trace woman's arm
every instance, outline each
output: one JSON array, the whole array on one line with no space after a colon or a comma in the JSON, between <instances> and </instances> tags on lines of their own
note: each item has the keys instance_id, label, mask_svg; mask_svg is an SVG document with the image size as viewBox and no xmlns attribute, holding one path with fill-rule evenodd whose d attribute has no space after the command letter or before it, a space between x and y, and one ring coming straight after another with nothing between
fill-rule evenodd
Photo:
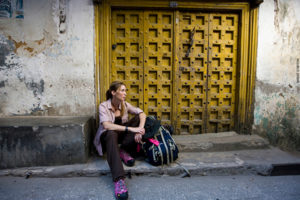
<instances>
[{"instance_id":1,"label":"woman's arm","mask_svg":"<svg viewBox=\"0 0 300 200\"><path fill-rule=\"evenodd\" d=\"M128 128L127 130L137 134L135 136L135 141L138 143L142 143L142 136L145 132L145 131L144 127L140 128L141 127L127 127ZM102 123L103 127L107 130L123 131L127 131L126 130L126 126L123 126L111 123L107 121Z\"/></svg>"},{"instance_id":2,"label":"woman's arm","mask_svg":"<svg viewBox=\"0 0 300 200\"><path fill-rule=\"evenodd\" d=\"M146 119L146 114L143 112L139 114L139 116L140 122L139 127L144 128L145 123Z\"/></svg>"},{"instance_id":3,"label":"woman's arm","mask_svg":"<svg viewBox=\"0 0 300 200\"><path fill-rule=\"evenodd\" d=\"M146 119L146 117L145 113L140 113L139 116L140 122L139 127L127 127L129 131L136 133L142 134L142 136L145 132L144 127ZM108 121L106 121L102 123L104 129L109 130L122 131L126 131L126 126L124 126L112 123Z\"/></svg>"},{"instance_id":4,"label":"woman's arm","mask_svg":"<svg viewBox=\"0 0 300 200\"><path fill-rule=\"evenodd\" d=\"M146 118L146 114L143 112L139 114L140 123L138 129L139 129L136 135L135 136L135 141L138 143L142 143L140 144L144 143L142 141L142 135L146 134L145 133L144 125L145 125Z\"/></svg>"},{"instance_id":5,"label":"woman's arm","mask_svg":"<svg viewBox=\"0 0 300 200\"><path fill-rule=\"evenodd\" d=\"M112 123L108 121L104 122L102 124L104 128L104 129L109 130L121 131L125 131L126 130L126 126L124 126Z\"/></svg>"}]
</instances>

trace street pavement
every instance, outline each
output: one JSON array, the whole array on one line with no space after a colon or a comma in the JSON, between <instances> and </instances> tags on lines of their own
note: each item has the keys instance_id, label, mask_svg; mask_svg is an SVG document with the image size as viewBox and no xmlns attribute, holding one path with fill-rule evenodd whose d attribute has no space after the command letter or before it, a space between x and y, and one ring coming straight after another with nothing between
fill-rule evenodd
<instances>
[{"instance_id":1,"label":"street pavement","mask_svg":"<svg viewBox=\"0 0 300 200\"><path fill-rule=\"evenodd\" d=\"M164 175L155 177L147 176L133 176L126 179L130 197L131 200L202 200L296 200L300 199L300 176L257 176L253 175L221 176L195 176L182 178L179 176L168 176ZM114 196L113 185L111 180L111 176L107 175L108 176L94 177L51 178L45 178L31 177L27 179L24 177L0 176L0 199L3 200L102 200L114 200Z\"/></svg>"}]
</instances>

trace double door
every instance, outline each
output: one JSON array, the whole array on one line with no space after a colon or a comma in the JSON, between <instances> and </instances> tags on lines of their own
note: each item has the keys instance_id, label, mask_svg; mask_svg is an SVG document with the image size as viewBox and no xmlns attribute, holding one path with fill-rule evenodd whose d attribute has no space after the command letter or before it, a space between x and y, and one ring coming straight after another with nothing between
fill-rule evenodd
<instances>
[{"instance_id":1,"label":"double door","mask_svg":"<svg viewBox=\"0 0 300 200\"><path fill-rule=\"evenodd\" d=\"M110 80L122 80L128 88L127 101L145 111L147 115L154 115L164 123L172 124L175 128L177 134L194 134L229 131L234 128L234 118L236 97L236 78L238 62L238 14L230 13L193 12L185 11L159 11L137 10L112 10L111 41L112 46L111 55L111 67Z\"/></svg>"}]
</instances>

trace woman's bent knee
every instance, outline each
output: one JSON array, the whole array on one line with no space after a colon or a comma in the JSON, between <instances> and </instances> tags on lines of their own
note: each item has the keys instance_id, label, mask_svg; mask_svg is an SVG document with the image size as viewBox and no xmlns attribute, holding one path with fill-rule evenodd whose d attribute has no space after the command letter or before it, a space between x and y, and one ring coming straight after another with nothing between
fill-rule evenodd
<instances>
[{"instance_id":1,"label":"woman's bent knee","mask_svg":"<svg viewBox=\"0 0 300 200\"><path fill-rule=\"evenodd\" d=\"M104 139L105 139L106 142L113 140L118 141L118 133L115 131L107 131Z\"/></svg>"}]
</instances>

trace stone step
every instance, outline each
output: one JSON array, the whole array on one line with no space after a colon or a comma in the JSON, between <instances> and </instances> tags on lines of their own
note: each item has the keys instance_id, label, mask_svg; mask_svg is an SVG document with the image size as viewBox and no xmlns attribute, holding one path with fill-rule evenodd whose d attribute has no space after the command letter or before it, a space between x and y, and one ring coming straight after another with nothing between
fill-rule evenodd
<instances>
[{"instance_id":1,"label":"stone step","mask_svg":"<svg viewBox=\"0 0 300 200\"><path fill-rule=\"evenodd\" d=\"M235 151L213 152L188 152L180 153L178 160L170 165L167 165L155 167L142 160L137 160L133 167L128 167L124 165L125 172L129 175L160 176L162 175L179 176L198 176L221 175L276 175L278 168L283 167L286 169L293 168L293 173L299 176L300 170L300 153L293 153L285 152L277 148L272 147L268 149L246 150ZM77 177L81 176L92 177L97 177L106 175L111 176L110 170L106 160L99 157L94 157L84 164L78 164L58 166L31 167L23 168L0 170L0 176L10 176L33 177ZM281 171L280 175L291 175L290 171Z\"/></svg>"},{"instance_id":2,"label":"stone step","mask_svg":"<svg viewBox=\"0 0 300 200\"><path fill-rule=\"evenodd\" d=\"M47 117L37 117L30 116L26 117L12 117L0 118L0 169L22 167L29 166L52 165L62 165L76 163L84 163L89 159L90 153L90 143L92 128L92 118L88 116L72 117L63 116Z\"/></svg>"},{"instance_id":3,"label":"stone step","mask_svg":"<svg viewBox=\"0 0 300 200\"><path fill-rule=\"evenodd\" d=\"M261 137L257 135L241 135L234 132L224 132L220 133L214 133L195 135L172 135L178 147L180 152L209 152L230 151L250 149L260 149L269 148L269 142Z\"/></svg>"}]
</instances>

